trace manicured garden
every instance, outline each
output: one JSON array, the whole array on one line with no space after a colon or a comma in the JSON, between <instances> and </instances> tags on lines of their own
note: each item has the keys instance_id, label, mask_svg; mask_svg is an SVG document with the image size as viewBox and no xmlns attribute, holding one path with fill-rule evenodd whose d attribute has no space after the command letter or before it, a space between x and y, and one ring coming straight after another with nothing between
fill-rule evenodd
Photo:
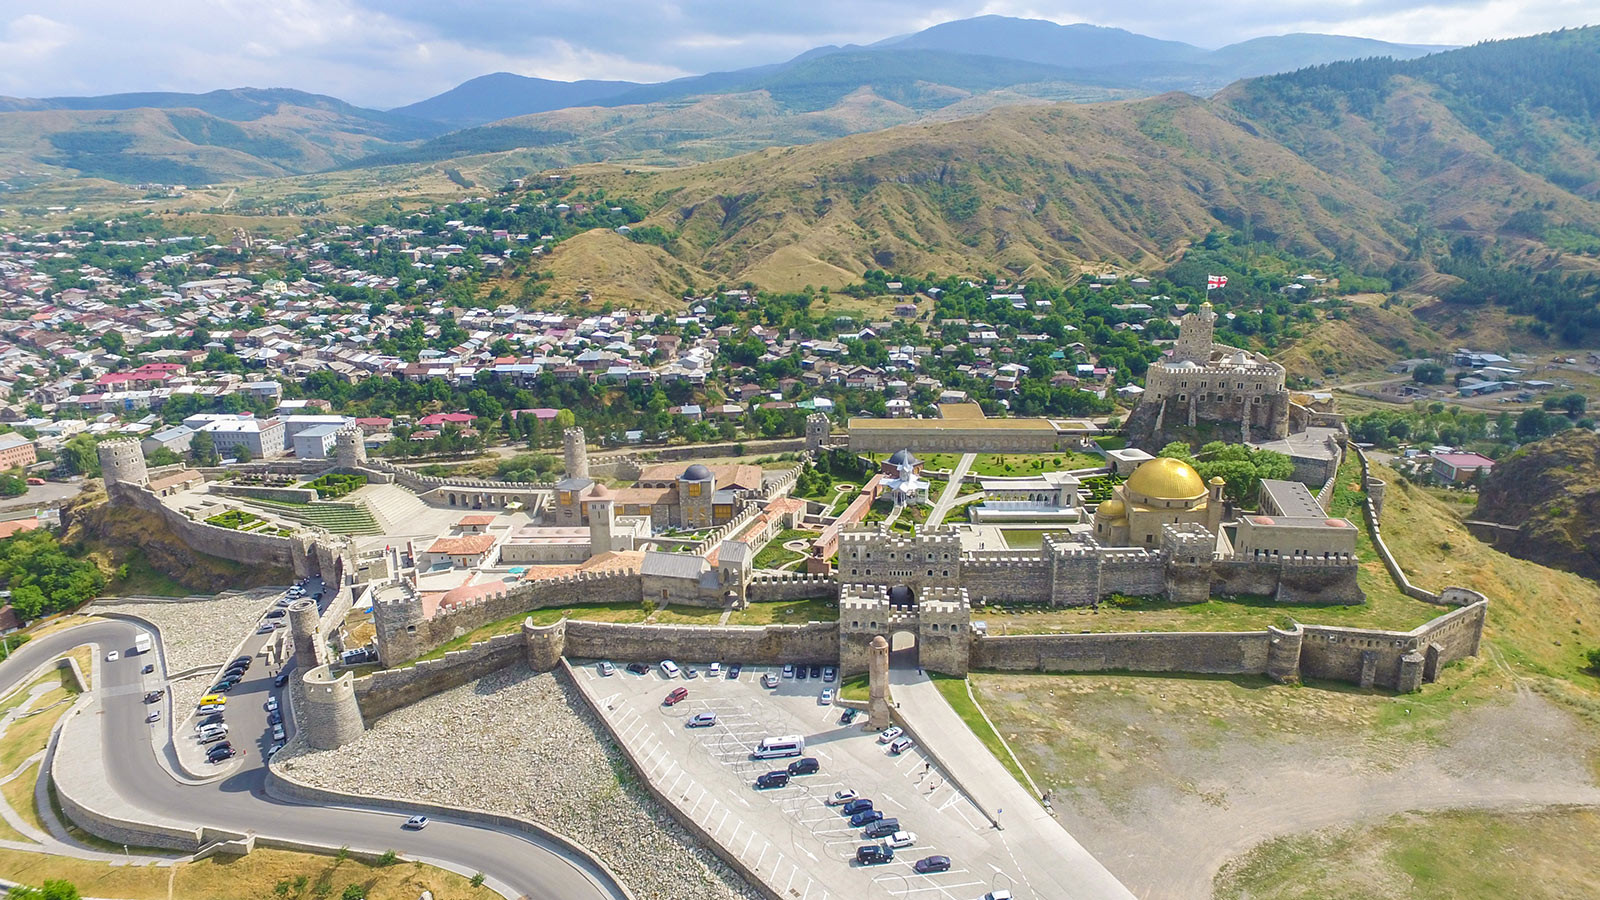
<instances>
[{"instance_id":1,"label":"manicured garden","mask_svg":"<svg viewBox=\"0 0 1600 900\"><path fill-rule=\"evenodd\" d=\"M252 531L265 524L265 520L260 517L242 510L232 509L219 514L206 518L205 523L232 530L243 531Z\"/></svg>"},{"instance_id":2,"label":"manicured garden","mask_svg":"<svg viewBox=\"0 0 1600 900\"><path fill-rule=\"evenodd\" d=\"M316 490L320 499L327 500L340 498L366 485L368 479L363 475L358 475L335 473L328 473L312 481L307 482L305 486Z\"/></svg>"}]
</instances>

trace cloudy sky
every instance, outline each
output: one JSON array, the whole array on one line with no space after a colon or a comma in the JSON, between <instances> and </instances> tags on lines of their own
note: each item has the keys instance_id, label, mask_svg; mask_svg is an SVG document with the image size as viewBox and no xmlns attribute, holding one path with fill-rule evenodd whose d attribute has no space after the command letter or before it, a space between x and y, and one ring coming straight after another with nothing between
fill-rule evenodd
<instances>
[{"instance_id":1,"label":"cloudy sky","mask_svg":"<svg viewBox=\"0 0 1600 900\"><path fill-rule=\"evenodd\" d=\"M33 97L152 90L199 91L238 86L300 88L383 109L421 99L478 75L502 70L555 79L607 78L649 81L779 61L817 45L873 42L953 19L988 13L1096 24L1212 47L1263 35L1301 31L1347 34L1408 43L1468 43L1600 22L1600 0L1275 0L808 0L247 0L6 0L0 7L0 94Z\"/></svg>"}]
</instances>

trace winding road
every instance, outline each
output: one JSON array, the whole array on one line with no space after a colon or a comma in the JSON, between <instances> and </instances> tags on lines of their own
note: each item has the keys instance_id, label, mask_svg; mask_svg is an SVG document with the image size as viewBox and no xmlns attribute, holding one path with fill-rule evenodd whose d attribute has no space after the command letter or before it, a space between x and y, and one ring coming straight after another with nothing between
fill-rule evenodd
<instances>
[{"instance_id":1,"label":"winding road","mask_svg":"<svg viewBox=\"0 0 1600 900\"><path fill-rule=\"evenodd\" d=\"M39 666L83 643L94 643L100 646L99 682L94 686L102 706L102 753L109 782L126 803L171 820L322 844L388 850L425 862L446 863L458 871L486 873L488 884L523 897L554 900L626 900L627 894L590 860L580 858L557 844L445 817L433 817L425 831L403 831L404 814L339 807L300 805L264 795L266 769L257 742L236 740L235 744L249 744L243 766L221 780L199 784L178 782L159 762L150 735L167 738L166 728L153 729L144 722L142 667L157 654L127 655L140 629L126 621L96 621L30 641L0 665L0 691L9 690ZM230 694L230 707L253 705L259 711L271 680L263 674ZM123 658L106 663L104 653L116 649ZM236 725L236 738L248 729Z\"/></svg>"}]
</instances>

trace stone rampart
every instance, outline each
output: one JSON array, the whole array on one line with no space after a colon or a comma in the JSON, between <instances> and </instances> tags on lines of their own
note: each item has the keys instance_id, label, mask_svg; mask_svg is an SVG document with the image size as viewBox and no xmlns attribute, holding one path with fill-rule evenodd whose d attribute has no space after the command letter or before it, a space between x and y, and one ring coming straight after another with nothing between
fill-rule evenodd
<instances>
[{"instance_id":1,"label":"stone rampart","mask_svg":"<svg viewBox=\"0 0 1600 900\"><path fill-rule=\"evenodd\" d=\"M310 503L319 499L318 493L312 488L272 487L253 485L237 485L218 482L211 484L208 489L211 494L246 499L256 499L301 504Z\"/></svg>"},{"instance_id":2,"label":"stone rampart","mask_svg":"<svg viewBox=\"0 0 1600 900\"><path fill-rule=\"evenodd\" d=\"M1102 671L1185 672L1212 674L1263 674L1267 671L1268 637L1266 632L1236 633L1123 633L983 636L973 639L971 663L974 669L1006 671L1063 672Z\"/></svg>"},{"instance_id":3,"label":"stone rampart","mask_svg":"<svg viewBox=\"0 0 1600 900\"><path fill-rule=\"evenodd\" d=\"M452 651L437 659L421 661L409 667L383 670L356 680L354 687L362 718L368 723L393 710L524 661L526 654L522 632L496 636L458 651Z\"/></svg>"},{"instance_id":4,"label":"stone rampart","mask_svg":"<svg viewBox=\"0 0 1600 900\"><path fill-rule=\"evenodd\" d=\"M969 553L962 556L962 584L975 602L1050 604L1052 595L1051 575L1052 571L1048 560L1039 555L1027 556L1019 553L1003 552L999 555L976 558Z\"/></svg>"},{"instance_id":5,"label":"stone rampart","mask_svg":"<svg viewBox=\"0 0 1600 900\"><path fill-rule=\"evenodd\" d=\"M751 602L760 602L831 598L836 598L838 594L838 584L832 575L785 574L758 574L753 576L747 590L747 596Z\"/></svg>"},{"instance_id":6,"label":"stone rampart","mask_svg":"<svg viewBox=\"0 0 1600 900\"><path fill-rule=\"evenodd\" d=\"M428 618L422 618L420 599L413 597L396 601L381 600L373 607L380 657L386 666L395 666L421 655L445 642L462 636L486 624L532 610L558 606L639 600L643 595L638 573L579 573L574 575L507 585L503 590L477 597Z\"/></svg>"},{"instance_id":7,"label":"stone rampart","mask_svg":"<svg viewBox=\"0 0 1600 900\"><path fill-rule=\"evenodd\" d=\"M690 661L717 660L725 663L833 665L839 661L839 635L837 622L815 622L802 625L736 626L685 626L606 623L581 620L566 621L563 655L572 658L593 658L653 662L668 658Z\"/></svg>"},{"instance_id":8,"label":"stone rampart","mask_svg":"<svg viewBox=\"0 0 1600 900\"><path fill-rule=\"evenodd\" d=\"M1362 507L1363 518L1375 549L1397 587L1408 596L1430 603L1442 603L1440 596L1413 584L1382 538L1380 524L1379 508L1371 496L1364 496ZM1371 481L1369 460L1361 448L1352 444L1360 464L1363 487Z\"/></svg>"},{"instance_id":9,"label":"stone rampart","mask_svg":"<svg viewBox=\"0 0 1600 900\"><path fill-rule=\"evenodd\" d=\"M161 502L160 498L143 488L135 490L124 489L124 496L139 508L159 516L189 548L211 555L248 564L293 569L297 577L309 574L297 566L296 546L300 547L302 555L313 539L299 533L289 537L232 530L194 520Z\"/></svg>"}]
</instances>

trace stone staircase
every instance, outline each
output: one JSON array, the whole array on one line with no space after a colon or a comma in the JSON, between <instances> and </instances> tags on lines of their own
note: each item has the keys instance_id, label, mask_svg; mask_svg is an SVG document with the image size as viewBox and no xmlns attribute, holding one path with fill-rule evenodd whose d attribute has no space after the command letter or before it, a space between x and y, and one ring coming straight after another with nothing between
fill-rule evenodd
<instances>
[{"instance_id":1,"label":"stone staircase","mask_svg":"<svg viewBox=\"0 0 1600 900\"><path fill-rule=\"evenodd\" d=\"M369 485L361 490L361 498L385 534L406 534L415 532L417 521L430 512L431 508L411 491L393 484Z\"/></svg>"}]
</instances>

